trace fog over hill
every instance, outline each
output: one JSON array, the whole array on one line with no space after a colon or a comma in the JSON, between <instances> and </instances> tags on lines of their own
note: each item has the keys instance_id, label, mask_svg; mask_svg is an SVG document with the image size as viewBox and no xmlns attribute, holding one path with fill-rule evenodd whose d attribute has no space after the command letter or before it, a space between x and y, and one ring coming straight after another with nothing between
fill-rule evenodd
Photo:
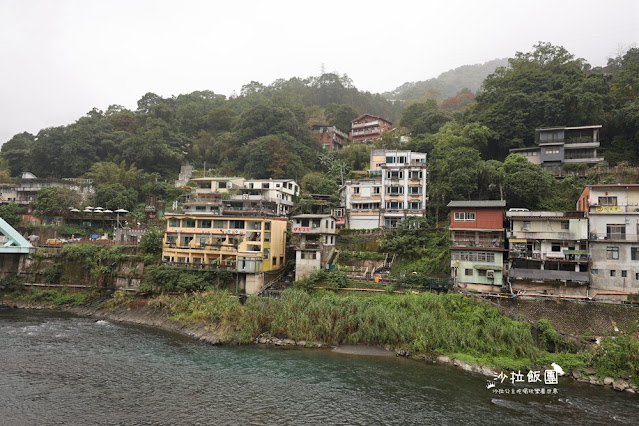
<instances>
[{"instance_id":1,"label":"fog over hill","mask_svg":"<svg viewBox=\"0 0 639 426\"><path fill-rule=\"evenodd\" d=\"M507 58L501 58L492 60L482 64L466 65L444 72L437 77L423 81L411 82L407 82L392 91L383 93L382 95L391 100L417 100L425 97L427 98L443 100L449 97L454 96L461 90L466 88L475 94L479 89L484 79L489 75L493 73L495 69L508 64Z\"/></svg>"}]
</instances>

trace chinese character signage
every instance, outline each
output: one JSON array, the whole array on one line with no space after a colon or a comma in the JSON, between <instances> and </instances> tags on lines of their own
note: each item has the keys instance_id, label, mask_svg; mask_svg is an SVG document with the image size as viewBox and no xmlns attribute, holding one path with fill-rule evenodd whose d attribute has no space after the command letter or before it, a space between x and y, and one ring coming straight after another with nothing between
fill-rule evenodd
<instances>
[{"instance_id":1,"label":"chinese character signage","mask_svg":"<svg viewBox=\"0 0 639 426\"><path fill-rule=\"evenodd\" d=\"M292 232L297 233L310 233L312 232L312 228L310 227L292 227Z\"/></svg>"},{"instance_id":2,"label":"chinese character signage","mask_svg":"<svg viewBox=\"0 0 639 426\"><path fill-rule=\"evenodd\" d=\"M621 211L620 206L597 206L595 210L596 212L603 213L617 213Z\"/></svg>"}]
</instances>

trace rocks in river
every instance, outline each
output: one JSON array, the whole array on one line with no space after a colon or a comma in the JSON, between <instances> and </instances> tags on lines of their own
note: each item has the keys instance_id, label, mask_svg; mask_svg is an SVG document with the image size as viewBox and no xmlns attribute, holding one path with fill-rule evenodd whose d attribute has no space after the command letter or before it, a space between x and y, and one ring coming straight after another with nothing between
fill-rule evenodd
<instances>
[{"instance_id":1,"label":"rocks in river","mask_svg":"<svg viewBox=\"0 0 639 426\"><path fill-rule=\"evenodd\" d=\"M582 374L580 370L578 369L573 369L571 372L572 376L576 379L580 379L582 376Z\"/></svg>"},{"instance_id":2,"label":"rocks in river","mask_svg":"<svg viewBox=\"0 0 639 426\"><path fill-rule=\"evenodd\" d=\"M437 362L443 364L450 364L451 362L451 361L450 357L442 355L441 355L437 357Z\"/></svg>"},{"instance_id":3,"label":"rocks in river","mask_svg":"<svg viewBox=\"0 0 639 426\"><path fill-rule=\"evenodd\" d=\"M604 385L608 386L613 384L614 380L612 377L608 376L606 376L603 381Z\"/></svg>"},{"instance_id":4,"label":"rocks in river","mask_svg":"<svg viewBox=\"0 0 639 426\"><path fill-rule=\"evenodd\" d=\"M612 383L613 389L617 391L623 391L628 388L628 384L623 379L619 378Z\"/></svg>"}]
</instances>

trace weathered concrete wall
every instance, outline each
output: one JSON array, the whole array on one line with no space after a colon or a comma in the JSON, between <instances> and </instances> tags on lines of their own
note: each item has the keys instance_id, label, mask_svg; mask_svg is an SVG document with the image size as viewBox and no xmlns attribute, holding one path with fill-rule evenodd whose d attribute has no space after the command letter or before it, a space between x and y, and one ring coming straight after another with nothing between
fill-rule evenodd
<instances>
[{"instance_id":1,"label":"weathered concrete wall","mask_svg":"<svg viewBox=\"0 0 639 426\"><path fill-rule=\"evenodd\" d=\"M496 304L511 317L519 315L529 320L537 321L544 318L549 320L555 329L561 332L581 337L586 333L596 336L616 335L620 333L615 331L615 327L626 333L631 333L639 329L639 307L616 304L608 304L588 302L579 302L559 300L521 299L498 300Z\"/></svg>"}]
</instances>

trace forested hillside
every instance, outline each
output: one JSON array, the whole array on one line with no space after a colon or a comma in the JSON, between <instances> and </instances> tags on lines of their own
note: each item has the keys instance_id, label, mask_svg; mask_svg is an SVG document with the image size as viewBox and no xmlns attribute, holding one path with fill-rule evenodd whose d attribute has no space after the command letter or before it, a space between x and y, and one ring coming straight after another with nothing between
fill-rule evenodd
<instances>
[{"instance_id":1,"label":"forested hillside","mask_svg":"<svg viewBox=\"0 0 639 426\"><path fill-rule=\"evenodd\" d=\"M533 208L570 209L585 183L608 178L592 175L585 179L573 177L557 181L521 156L508 154L508 149L533 145L535 127L602 124L601 141L608 163L639 166L639 48L633 48L609 61L606 67L595 68L558 46L540 42L529 52L519 52L486 78L477 94L462 89L443 101L406 95L420 84L414 83L392 93L411 100L390 102L384 96L358 91L346 75L329 74L303 79L278 80L267 86L254 81L242 87L240 94L229 98L206 90L164 98L149 92L140 99L135 112L114 104L105 111L93 110L70 125L44 129L37 134L19 133L1 147L0 180L29 170L40 177L90 177L104 185L118 185L136 191L140 200L147 194L165 196L181 165L188 162L200 170L206 165L208 174L269 178L287 177L297 179L306 193L335 194L339 184L349 171L367 170L371 146L351 145L336 154L327 154L310 134L312 124L330 124L349 130L351 120L364 112L390 118L400 129L387 133L373 147L402 148L429 153L429 207L437 217L450 199L503 198L510 204ZM482 66L484 70L499 64L494 60ZM411 135L410 143L402 143L401 135ZM450 84L457 69L446 75Z\"/></svg>"},{"instance_id":2,"label":"forested hillside","mask_svg":"<svg viewBox=\"0 0 639 426\"><path fill-rule=\"evenodd\" d=\"M506 58L490 60L484 64L466 65L444 72L437 77L423 81L411 82L405 83L394 90L383 94L386 98L394 100L413 101L423 101L427 99L432 99L440 102L447 98L456 96L460 92L465 89L476 94L486 77L491 74L499 67L505 66L509 63Z\"/></svg>"}]
</instances>

